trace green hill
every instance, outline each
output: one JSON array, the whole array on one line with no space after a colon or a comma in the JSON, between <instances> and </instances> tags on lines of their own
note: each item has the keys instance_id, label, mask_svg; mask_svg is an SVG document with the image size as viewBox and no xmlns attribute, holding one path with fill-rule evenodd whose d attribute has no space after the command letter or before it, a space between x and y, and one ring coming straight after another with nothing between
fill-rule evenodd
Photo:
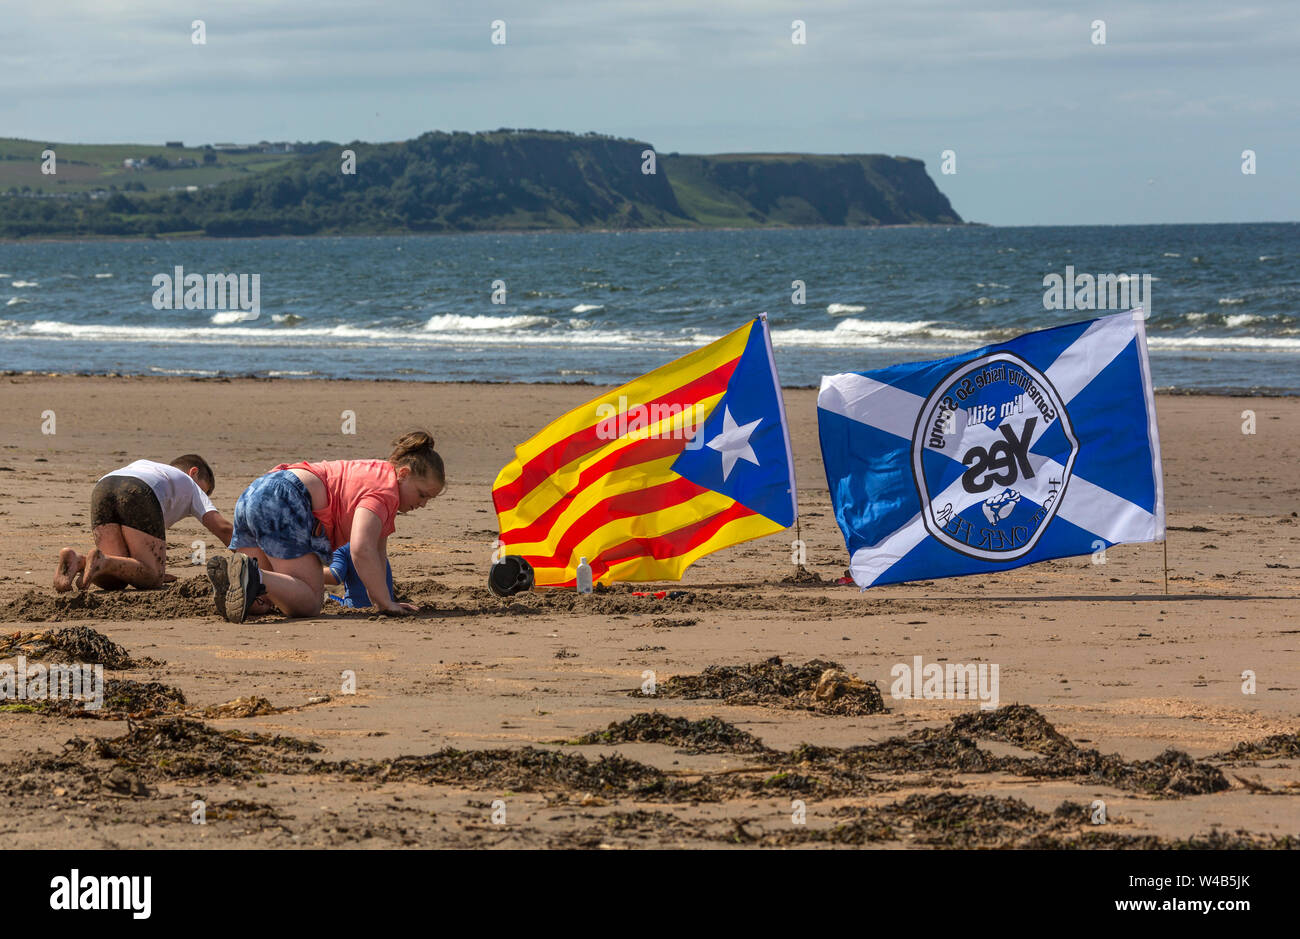
<instances>
[{"instance_id":1,"label":"green hill","mask_svg":"<svg viewBox=\"0 0 1300 939\"><path fill-rule=\"evenodd\" d=\"M591 134L502 130L483 134L430 132L403 143L299 144L292 153L230 152L196 148L114 145L55 145L59 172L52 177L39 174L39 155L45 144L0 139L0 237L203 234L213 236L673 227L851 225L962 222L917 160L874 155L829 156L797 154L658 155L655 173L643 173L645 142ZM356 173L342 172L344 150L354 152ZM127 158L148 161L142 168L123 168Z\"/></svg>"},{"instance_id":2,"label":"green hill","mask_svg":"<svg viewBox=\"0 0 1300 939\"><path fill-rule=\"evenodd\" d=\"M707 225L791 225L869 225L923 223L962 223L959 216L926 173L922 162L911 158L876 155L726 154L709 156L671 155L662 160L681 205L697 222Z\"/></svg>"}]
</instances>

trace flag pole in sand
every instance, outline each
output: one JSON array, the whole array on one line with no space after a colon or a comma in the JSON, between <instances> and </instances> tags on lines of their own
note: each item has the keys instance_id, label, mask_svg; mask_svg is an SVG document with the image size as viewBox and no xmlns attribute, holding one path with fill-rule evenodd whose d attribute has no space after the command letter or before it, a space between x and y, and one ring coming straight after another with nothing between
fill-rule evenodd
<instances>
[{"instance_id":1,"label":"flag pole in sand","mask_svg":"<svg viewBox=\"0 0 1300 939\"><path fill-rule=\"evenodd\" d=\"M1163 542L1164 556L1164 592L1167 597L1169 592L1168 585L1168 575L1169 571L1168 560L1167 535L1166 538Z\"/></svg>"}]
</instances>

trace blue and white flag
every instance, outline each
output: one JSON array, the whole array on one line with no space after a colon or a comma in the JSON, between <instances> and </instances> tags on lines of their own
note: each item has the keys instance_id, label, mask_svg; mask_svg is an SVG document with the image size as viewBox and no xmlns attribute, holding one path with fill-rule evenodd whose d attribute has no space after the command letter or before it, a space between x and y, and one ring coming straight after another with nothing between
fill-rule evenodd
<instances>
[{"instance_id":1,"label":"blue and white flag","mask_svg":"<svg viewBox=\"0 0 1300 939\"><path fill-rule=\"evenodd\" d=\"M947 359L823 377L818 403L820 440L834 512L851 556L851 575L860 587L922 579L994 572L1048 559L1087 554L1116 543L1162 541L1165 536L1163 478L1143 315L1135 311L1035 332Z\"/></svg>"}]
</instances>

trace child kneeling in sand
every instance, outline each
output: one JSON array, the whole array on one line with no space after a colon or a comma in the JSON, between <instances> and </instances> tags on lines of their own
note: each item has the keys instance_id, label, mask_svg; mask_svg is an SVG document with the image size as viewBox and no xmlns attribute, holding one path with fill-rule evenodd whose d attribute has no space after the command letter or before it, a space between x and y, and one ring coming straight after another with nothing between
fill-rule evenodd
<instances>
[{"instance_id":1,"label":"child kneeling in sand","mask_svg":"<svg viewBox=\"0 0 1300 939\"><path fill-rule=\"evenodd\" d=\"M145 590L176 578L166 574L166 530L188 515L196 518L224 544L231 539L233 525L216 510L209 497L216 485L212 469L201 456L189 453L167 464L140 459L101 478L91 494L91 517L95 546L84 557L71 547L62 548L53 584L58 592L68 592L74 585L83 590L93 583L105 589L123 589L129 584Z\"/></svg>"},{"instance_id":2,"label":"child kneeling in sand","mask_svg":"<svg viewBox=\"0 0 1300 939\"><path fill-rule=\"evenodd\" d=\"M209 559L207 567L218 612L230 622L242 623L248 616L269 612L272 605L290 617L316 616L322 610L324 586L323 564L328 564L335 549L349 544L352 564L374 607L395 616L418 611L416 606L396 602L386 580L387 538L395 531L396 515L424 506L445 487L444 465L428 432L412 431L397 439L389 459L286 463L254 481L237 501L230 556Z\"/></svg>"}]
</instances>

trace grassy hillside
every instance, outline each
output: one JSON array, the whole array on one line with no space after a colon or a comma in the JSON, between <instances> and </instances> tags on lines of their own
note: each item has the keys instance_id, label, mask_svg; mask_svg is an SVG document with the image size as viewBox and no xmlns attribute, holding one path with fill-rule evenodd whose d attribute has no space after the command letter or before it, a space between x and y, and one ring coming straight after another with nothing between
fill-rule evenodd
<instances>
[{"instance_id":1,"label":"grassy hillside","mask_svg":"<svg viewBox=\"0 0 1300 939\"><path fill-rule=\"evenodd\" d=\"M699 224L719 226L749 226L864 225L926 223L962 223L958 215L925 172L923 162L909 158L878 155L722 154L718 155L669 155L662 160L681 205Z\"/></svg>"},{"instance_id":2,"label":"grassy hillside","mask_svg":"<svg viewBox=\"0 0 1300 939\"><path fill-rule=\"evenodd\" d=\"M159 144L69 144L0 138L0 194L14 188L49 194L82 193L130 185L133 191L164 192L174 187L206 186L238 179L279 167L300 158L302 154L234 153L208 151L198 147L172 148ZM126 169L123 162L128 159L144 161L151 157L168 162L169 168ZM55 151L57 172L51 176L41 172L41 153L48 148ZM176 166L186 162L194 162L196 167Z\"/></svg>"},{"instance_id":3,"label":"grassy hillside","mask_svg":"<svg viewBox=\"0 0 1300 939\"><path fill-rule=\"evenodd\" d=\"M210 236L669 227L856 225L962 222L918 160L874 155L743 154L659 155L656 173L642 172L644 142L592 134L502 130L477 134L432 132L400 143L309 144L292 153L233 153L208 149L126 145L56 145L58 175L40 174L41 142L0 139L0 237L205 234ZM355 173L343 172L342 151L355 152ZM142 169L125 168L126 159L148 162Z\"/></svg>"}]
</instances>

